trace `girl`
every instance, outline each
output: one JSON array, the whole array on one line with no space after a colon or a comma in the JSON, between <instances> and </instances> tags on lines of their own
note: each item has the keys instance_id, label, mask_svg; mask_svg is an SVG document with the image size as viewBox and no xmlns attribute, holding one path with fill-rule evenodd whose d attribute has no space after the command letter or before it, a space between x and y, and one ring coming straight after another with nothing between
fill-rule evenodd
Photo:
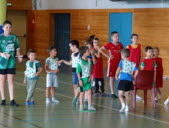
<instances>
[{"instance_id":1,"label":"girl","mask_svg":"<svg viewBox=\"0 0 169 128\"><path fill-rule=\"evenodd\" d=\"M159 94L159 98L158 99L162 98L161 97L161 92L159 88L162 88L163 86L163 69L162 62L162 58L158 57L159 55L159 49L160 48L157 47L153 48L153 52L154 58L157 64L156 73L156 91L155 96L157 96L157 92Z\"/></svg>"},{"instance_id":2,"label":"girl","mask_svg":"<svg viewBox=\"0 0 169 128\"><path fill-rule=\"evenodd\" d=\"M130 55L129 60L135 63L137 68L139 68L141 57L141 46L142 45L138 44L138 35L136 34L132 34L131 36L131 40L132 44L128 45L127 47L130 51ZM142 99L140 96L136 95L137 100L138 99Z\"/></svg>"},{"instance_id":3,"label":"girl","mask_svg":"<svg viewBox=\"0 0 169 128\"><path fill-rule=\"evenodd\" d=\"M22 56L20 54L20 47L18 39L15 35L11 34L12 23L9 21L4 21L3 26L4 33L0 35L0 88L1 96L2 100L1 105L6 105L5 89L5 85L6 79L8 82L8 86L10 98L10 105L13 106L18 106L15 101L14 98L14 76L16 68L15 55L17 55L19 63L20 62L22 62Z\"/></svg>"}]
</instances>

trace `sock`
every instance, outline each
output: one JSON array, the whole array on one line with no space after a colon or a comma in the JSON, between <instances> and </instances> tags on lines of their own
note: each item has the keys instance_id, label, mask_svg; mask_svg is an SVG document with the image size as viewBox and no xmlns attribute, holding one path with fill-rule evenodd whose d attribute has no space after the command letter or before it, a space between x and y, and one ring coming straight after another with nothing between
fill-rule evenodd
<instances>
[{"instance_id":1,"label":"sock","mask_svg":"<svg viewBox=\"0 0 169 128\"><path fill-rule=\"evenodd\" d=\"M126 106L126 109L130 108L128 107L130 106Z\"/></svg>"},{"instance_id":2,"label":"sock","mask_svg":"<svg viewBox=\"0 0 169 128\"><path fill-rule=\"evenodd\" d=\"M125 107L125 103L124 103L121 104L123 109Z\"/></svg>"},{"instance_id":3,"label":"sock","mask_svg":"<svg viewBox=\"0 0 169 128\"><path fill-rule=\"evenodd\" d=\"M89 101L86 99L84 99L84 101Z\"/></svg>"},{"instance_id":4,"label":"sock","mask_svg":"<svg viewBox=\"0 0 169 128\"><path fill-rule=\"evenodd\" d=\"M77 98L77 96L74 96L74 98Z\"/></svg>"},{"instance_id":5,"label":"sock","mask_svg":"<svg viewBox=\"0 0 169 128\"><path fill-rule=\"evenodd\" d=\"M49 97L48 99L47 97L46 100L50 101Z\"/></svg>"}]
</instances>

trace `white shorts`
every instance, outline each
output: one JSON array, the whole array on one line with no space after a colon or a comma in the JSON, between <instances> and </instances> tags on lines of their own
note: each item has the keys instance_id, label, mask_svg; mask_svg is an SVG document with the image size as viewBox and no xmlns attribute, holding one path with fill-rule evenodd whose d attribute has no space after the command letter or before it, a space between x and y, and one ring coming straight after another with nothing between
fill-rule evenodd
<instances>
[{"instance_id":1,"label":"white shorts","mask_svg":"<svg viewBox=\"0 0 169 128\"><path fill-rule=\"evenodd\" d=\"M55 74L47 74L46 79L46 87L58 87L58 76Z\"/></svg>"}]
</instances>

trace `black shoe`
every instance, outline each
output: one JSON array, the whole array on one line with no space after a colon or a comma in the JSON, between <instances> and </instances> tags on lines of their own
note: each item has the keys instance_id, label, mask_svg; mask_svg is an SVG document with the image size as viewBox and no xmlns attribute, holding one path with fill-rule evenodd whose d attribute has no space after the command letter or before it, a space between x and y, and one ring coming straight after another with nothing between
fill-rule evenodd
<instances>
[{"instance_id":1,"label":"black shoe","mask_svg":"<svg viewBox=\"0 0 169 128\"><path fill-rule=\"evenodd\" d=\"M20 104L16 104L15 100L11 100L10 104L11 106L15 106L18 107L19 105Z\"/></svg>"},{"instance_id":2,"label":"black shoe","mask_svg":"<svg viewBox=\"0 0 169 128\"><path fill-rule=\"evenodd\" d=\"M110 97L114 98L118 98L115 94L111 94Z\"/></svg>"},{"instance_id":3,"label":"black shoe","mask_svg":"<svg viewBox=\"0 0 169 128\"><path fill-rule=\"evenodd\" d=\"M2 100L1 105L5 106L6 104L6 100Z\"/></svg>"},{"instance_id":4,"label":"black shoe","mask_svg":"<svg viewBox=\"0 0 169 128\"><path fill-rule=\"evenodd\" d=\"M102 98L103 97L105 97L109 96L109 95L105 93L101 93Z\"/></svg>"}]
</instances>

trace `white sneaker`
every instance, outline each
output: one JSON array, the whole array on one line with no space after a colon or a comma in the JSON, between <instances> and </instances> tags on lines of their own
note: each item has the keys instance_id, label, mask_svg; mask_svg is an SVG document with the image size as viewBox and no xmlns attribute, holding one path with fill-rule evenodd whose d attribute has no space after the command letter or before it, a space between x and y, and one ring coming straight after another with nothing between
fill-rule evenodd
<instances>
[{"instance_id":1,"label":"white sneaker","mask_svg":"<svg viewBox=\"0 0 169 128\"><path fill-rule=\"evenodd\" d=\"M59 101L55 99L52 99L52 102L57 103L59 103Z\"/></svg>"},{"instance_id":2,"label":"white sneaker","mask_svg":"<svg viewBox=\"0 0 169 128\"><path fill-rule=\"evenodd\" d=\"M169 101L169 99L167 99L164 103L164 105L168 105Z\"/></svg>"},{"instance_id":3,"label":"white sneaker","mask_svg":"<svg viewBox=\"0 0 169 128\"><path fill-rule=\"evenodd\" d=\"M88 110L91 111L96 111L96 110L93 106L89 105L91 106L88 106Z\"/></svg>"},{"instance_id":4,"label":"white sneaker","mask_svg":"<svg viewBox=\"0 0 169 128\"><path fill-rule=\"evenodd\" d=\"M128 112L129 111L129 107L127 106L126 105L125 112Z\"/></svg>"},{"instance_id":5,"label":"white sneaker","mask_svg":"<svg viewBox=\"0 0 169 128\"><path fill-rule=\"evenodd\" d=\"M124 112L125 110L125 106L123 106L120 110L120 112Z\"/></svg>"},{"instance_id":6,"label":"white sneaker","mask_svg":"<svg viewBox=\"0 0 169 128\"><path fill-rule=\"evenodd\" d=\"M138 100L142 100L142 98L140 96L136 95L136 99Z\"/></svg>"},{"instance_id":7,"label":"white sneaker","mask_svg":"<svg viewBox=\"0 0 169 128\"><path fill-rule=\"evenodd\" d=\"M48 99L46 99L46 104L48 104L52 102Z\"/></svg>"}]
</instances>

